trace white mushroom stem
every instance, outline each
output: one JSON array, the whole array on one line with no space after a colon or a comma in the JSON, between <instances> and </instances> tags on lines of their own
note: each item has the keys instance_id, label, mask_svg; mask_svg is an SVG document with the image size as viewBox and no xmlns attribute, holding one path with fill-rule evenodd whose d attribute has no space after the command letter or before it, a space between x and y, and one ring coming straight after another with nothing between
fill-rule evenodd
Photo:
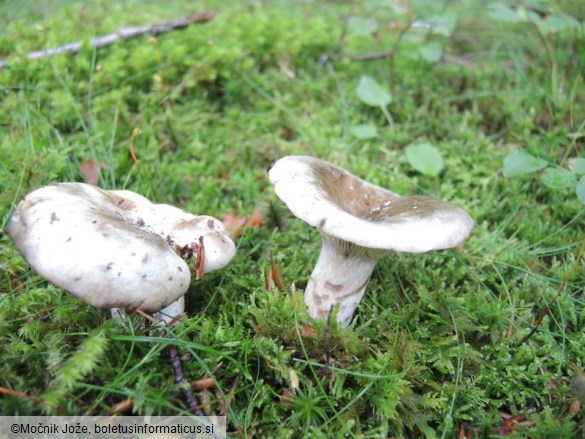
<instances>
[{"instance_id":1,"label":"white mushroom stem","mask_svg":"<svg viewBox=\"0 0 585 439\"><path fill-rule=\"evenodd\" d=\"M326 319L334 306L339 305L337 312L337 321L342 328L346 328L351 321L354 312L364 294L365 290L377 261L383 255L344 241L336 239L324 234L320 256L311 275L304 294L307 308L309 313L313 318Z\"/></svg>"},{"instance_id":2,"label":"white mushroom stem","mask_svg":"<svg viewBox=\"0 0 585 439\"><path fill-rule=\"evenodd\" d=\"M153 317L158 320L165 325L169 325L174 319L180 317L184 312L185 307L185 303L184 296L181 297L166 307L155 313ZM125 314L125 310L118 308L111 308L111 314L113 318L122 318Z\"/></svg>"},{"instance_id":3,"label":"white mushroom stem","mask_svg":"<svg viewBox=\"0 0 585 439\"><path fill-rule=\"evenodd\" d=\"M154 314L154 317L158 319L162 322L167 325L172 322L175 318L179 318L184 312L185 306L185 301L184 296L182 296L174 302L162 309L158 312Z\"/></svg>"}]
</instances>

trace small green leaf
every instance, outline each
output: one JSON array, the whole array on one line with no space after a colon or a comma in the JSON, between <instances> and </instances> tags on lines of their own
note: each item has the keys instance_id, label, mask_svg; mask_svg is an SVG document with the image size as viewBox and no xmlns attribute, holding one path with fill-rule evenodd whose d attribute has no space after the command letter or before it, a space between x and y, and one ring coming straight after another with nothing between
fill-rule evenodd
<instances>
[{"instance_id":1,"label":"small green leaf","mask_svg":"<svg viewBox=\"0 0 585 439\"><path fill-rule=\"evenodd\" d=\"M385 6L384 5L385 1L383 0L365 0L363 3L363 7L365 12L369 14L373 13L374 12L378 9Z\"/></svg>"},{"instance_id":2,"label":"small green leaf","mask_svg":"<svg viewBox=\"0 0 585 439\"><path fill-rule=\"evenodd\" d=\"M377 31L378 27L376 20L372 18L356 17L351 17L348 23L348 28L351 33L358 36L365 37L369 37L373 33Z\"/></svg>"},{"instance_id":3,"label":"small green leaf","mask_svg":"<svg viewBox=\"0 0 585 439\"><path fill-rule=\"evenodd\" d=\"M441 153L434 145L427 143L420 143L418 144L412 144L406 147L406 156L409 162L415 169L423 174L431 176L436 176L440 173L444 166L444 162Z\"/></svg>"},{"instance_id":4,"label":"small green leaf","mask_svg":"<svg viewBox=\"0 0 585 439\"><path fill-rule=\"evenodd\" d=\"M442 56L443 52L442 45L437 41L432 41L420 46L418 49L419 54L422 59L428 62L436 62L440 60Z\"/></svg>"},{"instance_id":5,"label":"small green leaf","mask_svg":"<svg viewBox=\"0 0 585 439\"><path fill-rule=\"evenodd\" d=\"M351 132L357 139L364 140L374 138L378 136L378 131L376 126L372 125L368 125L362 124L363 125L358 125L351 128Z\"/></svg>"},{"instance_id":6,"label":"small green leaf","mask_svg":"<svg viewBox=\"0 0 585 439\"><path fill-rule=\"evenodd\" d=\"M442 14L426 19L431 26L433 34L446 36L447 37L451 36L456 26L458 17L452 10L448 10Z\"/></svg>"},{"instance_id":7,"label":"small green leaf","mask_svg":"<svg viewBox=\"0 0 585 439\"><path fill-rule=\"evenodd\" d=\"M491 18L497 21L508 23L516 23L523 22L527 19L515 9L501 3L496 3L491 5L489 14Z\"/></svg>"},{"instance_id":8,"label":"small green leaf","mask_svg":"<svg viewBox=\"0 0 585 439\"><path fill-rule=\"evenodd\" d=\"M577 196L580 202L584 204L585 204L585 176L583 176L579 181L576 186L576 190Z\"/></svg>"},{"instance_id":9,"label":"small green leaf","mask_svg":"<svg viewBox=\"0 0 585 439\"><path fill-rule=\"evenodd\" d=\"M391 95L379 85L377 81L371 77L363 74L356 89L356 95L362 102L368 105L378 107L385 107L391 102Z\"/></svg>"},{"instance_id":10,"label":"small green leaf","mask_svg":"<svg viewBox=\"0 0 585 439\"><path fill-rule=\"evenodd\" d=\"M523 150L515 150L505 158L504 163L503 173L505 177L512 177L537 171L547 166L547 162L546 161L536 157Z\"/></svg>"},{"instance_id":11,"label":"small green leaf","mask_svg":"<svg viewBox=\"0 0 585 439\"><path fill-rule=\"evenodd\" d=\"M414 0L408 2L413 9L414 15L419 16L429 16L437 14L440 14L443 9L445 9L443 4L434 0ZM389 3L401 3L399 2L386 2Z\"/></svg>"},{"instance_id":12,"label":"small green leaf","mask_svg":"<svg viewBox=\"0 0 585 439\"><path fill-rule=\"evenodd\" d=\"M569 159L569 167L574 173L578 175L582 175L585 174L585 158L573 158Z\"/></svg>"},{"instance_id":13,"label":"small green leaf","mask_svg":"<svg viewBox=\"0 0 585 439\"><path fill-rule=\"evenodd\" d=\"M578 20L571 16L566 14L557 12L549 15L541 22L539 28L542 32L546 34L553 33L560 33L574 30L578 30L581 26Z\"/></svg>"},{"instance_id":14,"label":"small green leaf","mask_svg":"<svg viewBox=\"0 0 585 439\"><path fill-rule=\"evenodd\" d=\"M548 187L554 189L560 189L574 186L576 182L576 175L572 172L563 168L554 168L550 167L545 169L543 173L541 178L543 183Z\"/></svg>"}]
</instances>

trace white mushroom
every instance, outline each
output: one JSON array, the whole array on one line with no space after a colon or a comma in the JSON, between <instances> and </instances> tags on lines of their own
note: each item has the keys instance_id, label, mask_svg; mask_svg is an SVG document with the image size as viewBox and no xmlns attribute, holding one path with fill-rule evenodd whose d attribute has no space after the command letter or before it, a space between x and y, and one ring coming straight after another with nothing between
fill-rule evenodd
<instances>
[{"instance_id":1,"label":"white mushroom","mask_svg":"<svg viewBox=\"0 0 585 439\"><path fill-rule=\"evenodd\" d=\"M176 249L190 246L194 243L200 245L196 238L204 238L205 256L203 267L205 273L219 269L227 265L235 255L235 247L233 243L225 233L225 228L222 222L213 217L202 215L197 216L183 211L173 206L165 204L153 204L146 198L136 193L125 190L106 191L108 195L117 206L124 210L129 221L135 226L143 230L160 236Z\"/></svg>"},{"instance_id":2,"label":"white mushroom","mask_svg":"<svg viewBox=\"0 0 585 439\"><path fill-rule=\"evenodd\" d=\"M376 263L384 255L392 251L418 253L454 247L463 242L469 235L473 227L473 220L464 210L454 205L425 196L401 196L388 190L369 183L338 167L313 157L303 156L288 156L277 161L268 174L277 194L295 216L320 230L322 235L322 246L321 253L305 290L305 302L311 317L325 319L334 305L340 304L336 319L342 327L347 327L358 304L362 297Z\"/></svg>"},{"instance_id":3,"label":"white mushroom","mask_svg":"<svg viewBox=\"0 0 585 439\"><path fill-rule=\"evenodd\" d=\"M61 288L72 293L93 306L126 310L160 311L166 322L184 311L183 296L189 287L191 276L185 259L194 253L189 249L198 248L205 257L203 271L210 271L224 267L235 256L235 246L225 233L221 222L213 217L191 215L171 206L153 204L144 197L129 191L106 191L84 183L56 183L36 190L26 196L17 206L7 228L9 234L18 250L39 275Z\"/></svg>"}]
</instances>

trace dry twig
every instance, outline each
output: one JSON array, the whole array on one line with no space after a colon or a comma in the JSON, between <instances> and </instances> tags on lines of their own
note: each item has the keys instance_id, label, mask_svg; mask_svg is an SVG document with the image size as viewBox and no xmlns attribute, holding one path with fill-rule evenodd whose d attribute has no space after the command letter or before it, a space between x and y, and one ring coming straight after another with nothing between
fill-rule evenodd
<instances>
[{"instance_id":1,"label":"dry twig","mask_svg":"<svg viewBox=\"0 0 585 439\"><path fill-rule=\"evenodd\" d=\"M182 392L187 402L190 411L197 416L204 416L204 413L199 408L199 402L191 390L191 385L185 375L182 365L177 346L173 344L168 345L168 353L173 369L174 369L176 382L182 386Z\"/></svg>"},{"instance_id":2,"label":"dry twig","mask_svg":"<svg viewBox=\"0 0 585 439\"><path fill-rule=\"evenodd\" d=\"M4 387L0 387L0 393L27 399L39 405L49 405L52 407L54 407L41 399L15 390L6 388Z\"/></svg>"},{"instance_id":3,"label":"dry twig","mask_svg":"<svg viewBox=\"0 0 585 439\"><path fill-rule=\"evenodd\" d=\"M170 31L187 27L192 24L207 22L214 18L216 12L210 11L203 11L184 18L177 19L151 25L122 28L113 33L95 38L90 41L90 48L95 49L109 46L120 40L130 40L146 34L153 36L165 33ZM51 48L30 52L24 56L27 59L39 59L48 58L61 53L78 53L83 46L83 42L73 42L55 48ZM0 60L0 69L7 67L9 64L8 60Z\"/></svg>"}]
</instances>

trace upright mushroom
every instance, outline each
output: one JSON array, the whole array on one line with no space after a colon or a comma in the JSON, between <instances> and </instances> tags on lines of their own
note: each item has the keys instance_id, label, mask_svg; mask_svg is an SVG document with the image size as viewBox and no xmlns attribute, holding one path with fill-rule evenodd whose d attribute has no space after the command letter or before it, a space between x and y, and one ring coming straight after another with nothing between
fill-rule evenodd
<instances>
[{"instance_id":1,"label":"upright mushroom","mask_svg":"<svg viewBox=\"0 0 585 439\"><path fill-rule=\"evenodd\" d=\"M26 260L42 277L96 307L153 312L160 311L163 320L167 322L184 310L183 296L189 287L191 276L185 260L191 256L206 257L198 263L205 272L222 268L235 256L235 245L224 232L223 224L217 219L207 216L195 216L168 205L154 204L138 194L128 191L107 191L82 183L55 183L36 190L29 194L18 204L8 225L7 230L16 247Z\"/></svg>"},{"instance_id":2,"label":"upright mushroom","mask_svg":"<svg viewBox=\"0 0 585 439\"><path fill-rule=\"evenodd\" d=\"M295 216L317 228L322 233L322 250L305 290L305 303L311 317L325 319L333 306L339 304L337 320L342 327L348 327L353 314L363 295L377 261L390 251L420 253L457 246L469 236L473 227L473 220L464 210L454 205L426 196L402 196L363 180L341 168L316 158L307 156L288 156L277 161L268 174L277 194Z\"/></svg>"}]
</instances>

